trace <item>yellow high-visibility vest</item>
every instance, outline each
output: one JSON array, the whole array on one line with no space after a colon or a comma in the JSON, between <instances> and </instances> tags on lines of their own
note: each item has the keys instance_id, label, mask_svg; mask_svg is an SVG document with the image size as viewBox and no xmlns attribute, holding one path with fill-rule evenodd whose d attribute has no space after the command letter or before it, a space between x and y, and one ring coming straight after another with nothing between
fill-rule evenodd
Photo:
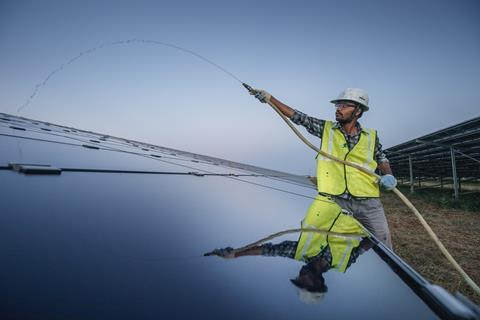
<instances>
[{"instance_id":1,"label":"yellow high-visibility vest","mask_svg":"<svg viewBox=\"0 0 480 320\"><path fill-rule=\"evenodd\" d=\"M356 239L348 239L339 237L323 235L323 234L306 232L301 234L298 243L295 256L295 260L305 261L316 256L325 249L328 244L332 257L332 262L331 267L340 272L345 272L349 261L352 250L358 246L360 241ZM366 234L361 227L359 222L352 216L343 213L339 205L327 197L318 195L310 207L302 223L302 228L316 228L333 232L346 233Z\"/></svg>"},{"instance_id":2,"label":"yellow high-visibility vest","mask_svg":"<svg viewBox=\"0 0 480 320\"><path fill-rule=\"evenodd\" d=\"M352 196L359 197L380 197L379 187L374 176L365 173L357 169L329 159L318 154L317 157L317 187L319 192L331 195L340 195L348 191ZM355 163L371 171L375 171L377 164L375 160L374 153L376 138L376 130L372 129L362 129L358 143L349 151L346 139L340 129L335 127L333 121L326 121L322 137L321 150L343 160Z\"/></svg>"}]
</instances>

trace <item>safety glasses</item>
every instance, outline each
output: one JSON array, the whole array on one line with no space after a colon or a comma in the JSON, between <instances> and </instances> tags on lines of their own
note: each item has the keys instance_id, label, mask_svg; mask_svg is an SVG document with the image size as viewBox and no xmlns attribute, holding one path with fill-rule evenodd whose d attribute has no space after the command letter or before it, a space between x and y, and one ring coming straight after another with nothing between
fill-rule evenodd
<instances>
[{"instance_id":1,"label":"safety glasses","mask_svg":"<svg viewBox=\"0 0 480 320\"><path fill-rule=\"evenodd\" d=\"M337 103L339 104L335 104L335 108L338 109L345 109L351 107L351 108L355 108L355 105L354 104L342 103Z\"/></svg>"}]
</instances>

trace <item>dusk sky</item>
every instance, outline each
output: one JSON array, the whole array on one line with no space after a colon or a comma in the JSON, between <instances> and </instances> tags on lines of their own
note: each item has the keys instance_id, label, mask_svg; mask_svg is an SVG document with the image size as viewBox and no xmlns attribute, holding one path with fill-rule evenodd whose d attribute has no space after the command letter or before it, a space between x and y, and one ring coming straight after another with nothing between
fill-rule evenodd
<instances>
[{"instance_id":1,"label":"dusk sky","mask_svg":"<svg viewBox=\"0 0 480 320\"><path fill-rule=\"evenodd\" d=\"M7 113L251 164L301 174L313 174L315 169L314 153L298 139L268 105L262 104L251 97L238 81L197 57L170 47L138 42L105 46L68 62L86 50L117 41L135 38L163 42L194 51L224 68L253 87L264 89L292 107L323 119L334 119L334 107L328 102L346 87L362 87L370 94L371 108L360 121L364 126L376 128L385 148L478 116L480 110L478 106L480 63L480 1L452 1L195 1L16 1L0 0L0 112ZM51 74L27 105L28 97ZM313 143L319 145L319 138L308 136Z\"/></svg>"}]
</instances>

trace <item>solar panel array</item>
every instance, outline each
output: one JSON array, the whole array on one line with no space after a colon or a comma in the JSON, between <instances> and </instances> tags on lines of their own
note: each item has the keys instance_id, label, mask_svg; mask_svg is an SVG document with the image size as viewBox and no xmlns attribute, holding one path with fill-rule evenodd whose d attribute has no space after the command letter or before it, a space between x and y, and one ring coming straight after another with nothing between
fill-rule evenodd
<instances>
[{"instance_id":1,"label":"solar panel array","mask_svg":"<svg viewBox=\"0 0 480 320\"><path fill-rule=\"evenodd\" d=\"M385 150L395 175L400 178L420 180L427 178L444 179L453 179L456 175L459 182L475 180L480 179L480 117L477 117L458 124L421 137L408 141Z\"/></svg>"},{"instance_id":2,"label":"solar panel array","mask_svg":"<svg viewBox=\"0 0 480 320\"><path fill-rule=\"evenodd\" d=\"M163 165L172 165L167 168L174 172L196 175L223 175L233 177L251 176L266 177L280 181L287 181L305 188L316 189L306 177L222 159L142 142L74 128L0 113L0 137L15 139L26 142L39 142L93 150L105 151L111 154L115 161L110 161L95 159L93 168L84 168L82 160L81 167L76 166L70 161L64 163L60 160L59 165L63 171L105 172L120 171L127 173L166 173L155 169L150 165L144 165L145 170L130 170L131 162L120 163L119 158L124 157L135 156L146 161L150 160ZM0 166L0 169L10 169L6 166ZM18 152L22 154L20 146ZM174 170L175 166L179 170Z\"/></svg>"},{"instance_id":3,"label":"solar panel array","mask_svg":"<svg viewBox=\"0 0 480 320\"><path fill-rule=\"evenodd\" d=\"M0 113L0 189L2 193L0 204L0 250L2 257L0 296L0 314L6 319L225 319L260 319L333 318L400 319L411 318L432 319L448 311L443 305L434 304L430 294L432 286L394 255L378 244L353 259L347 273L325 272L315 282L322 280L328 288L327 297L318 305L304 305L290 279L301 276L304 263L293 259L253 256L230 260L202 256L214 249L228 246L239 247L272 233L298 226L317 192L308 178L159 146ZM274 241L297 240L299 234L291 234Z\"/></svg>"}]
</instances>

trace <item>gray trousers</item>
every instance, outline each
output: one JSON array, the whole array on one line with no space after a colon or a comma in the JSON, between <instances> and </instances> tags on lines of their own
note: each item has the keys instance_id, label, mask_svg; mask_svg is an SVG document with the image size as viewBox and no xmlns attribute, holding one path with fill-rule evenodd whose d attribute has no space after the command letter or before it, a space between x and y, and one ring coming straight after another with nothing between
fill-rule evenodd
<instances>
[{"instance_id":1,"label":"gray trousers","mask_svg":"<svg viewBox=\"0 0 480 320\"><path fill-rule=\"evenodd\" d=\"M392 249L392 244L390 232L382 204L379 198L359 199L346 199L338 197L332 197L335 202L343 209L347 210L352 213L355 218L379 240L391 249Z\"/></svg>"}]
</instances>

